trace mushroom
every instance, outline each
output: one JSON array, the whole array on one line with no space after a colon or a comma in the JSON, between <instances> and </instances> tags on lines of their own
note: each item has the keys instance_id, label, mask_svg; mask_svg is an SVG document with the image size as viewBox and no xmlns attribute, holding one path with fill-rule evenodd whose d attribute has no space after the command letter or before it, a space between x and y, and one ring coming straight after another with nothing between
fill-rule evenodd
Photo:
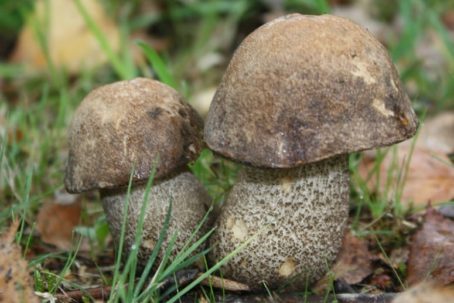
<instances>
[{"instance_id":1,"label":"mushroom","mask_svg":"<svg viewBox=\"0 0 454 303\"><path fill-rule=\"evenodd\" d=\"M202 120L190 106L182 101L181 96L173 89L160 82L143 78L138 78L133 80L118 82L100 87L88 94L77 109L69 129L69 154L64 184L69 192L75 193L99 189L110 230L117 244L120 238L124 206L127 201L127 188L132 172L132 188L129 200L124 249L127 254L135 242L136 225L142 208L147 181L154 166L155 170L155 179L151 188L142 232L143 237L139 252L139 262L144 265L155 245L169 208L170 200L173 204L168 234L178 233L175 245L174 255L181 249L205 214L210 198L202 186L192 174L186 171L186 164L197 157L202 145ZM201 229L197 236L201 235L205 230ZM169 242L164 241L164 247Z\"/></svg>"},{"instance_id":2,"label":"mushroom","mask_svg":"<svg viewBox=\"0 0 454 303\"><path fill-rule=\"evenodd\" d=\"M227 197L216 223L217 227L210 241L212 248L209 258L216 263L246 240L257 235L247 247L232 258L223 268L223 275L248 284L255 289L261 288L265 282L270 288L286 285L301 289L318 279L328 271L339 250L348 216L349 188L348 153L394 144L414 136L418 123L409 99L403 89L396 71L384 47L366 30L346 19L329 15L315 16L292 14L274 20L258 28L243 41L234 54L215 95L207 117L204 134L207 145L216 152L246 165Z\"/></svg>"}]
</instances>

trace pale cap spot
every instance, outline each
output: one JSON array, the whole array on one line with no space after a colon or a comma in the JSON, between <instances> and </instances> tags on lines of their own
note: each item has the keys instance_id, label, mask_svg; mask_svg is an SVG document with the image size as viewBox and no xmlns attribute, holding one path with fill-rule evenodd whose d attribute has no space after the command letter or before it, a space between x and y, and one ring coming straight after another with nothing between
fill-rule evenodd
<instances>
[{"instance_id":1,"label":"pale cap spot","mask_svg":"<svg viewBox=\"0 0 454 303\"><path fill-rule=\"evenodd\" d=\"M234 238L237 239L241 241L243 241L247 239L248 230L246 225L242 220L236 219L231 229Z\"/></svg>"},{"instance_id":2,"label":"pale cap spot","mask_svg":"<svg viewBox=\"0 0 454 303\"><path fill-rule=\"evenodd\" d=\"M384 101L379 99L374 99L372 103L372 106L380 113L386 117L390 116L394 116L394 112L386 108Z\"/></svg>"},{"instance_id":3,"label":"pale cap spot","mask_svg":"<svg viewBox=\"0 0 454 303\"><path fill-rule=\"evenodd\" d=\"M281 265L279 269L279 276L286 277L288 277L292 275L295 271L296 267L296 263L293 257L287 257L283 263Z\"/></svg>"}]
</instances>

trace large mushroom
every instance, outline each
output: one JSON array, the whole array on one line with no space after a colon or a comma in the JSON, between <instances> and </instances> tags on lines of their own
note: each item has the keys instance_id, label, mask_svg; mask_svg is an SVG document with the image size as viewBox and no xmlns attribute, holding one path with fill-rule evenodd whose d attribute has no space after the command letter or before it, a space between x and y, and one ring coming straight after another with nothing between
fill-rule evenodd
<instances>
[{"instance_id":1,"label":"large mushroom","mask_svg":"<svg viewBox=\"0 0 454 303\"><path fill-rule=\"evenodd\" d=\"M202 129L202 120L190 106L181 100L181 96L173 89L160 82L143 78L127 81L123 81L103 86L93 91L82 101L75 114L69 129L69 155L64 184L69 192L75 193L93 190L100 190L104 208L112 235L118 244L121 232L124 205L127 201L127 187L132 172L133 187L130 195L124 248L127 254L134 244L137 223L142 208L147 181L153 168L156 170L154 183L149 193L148 207L145 214L139 258L141 265L145 264L158 238L171 202L173 206L168 232L169 236L177 232L174 255L182 248L204 216L210 199L203 187L191 173L187 172L186 164L197 157L202 145L201 135ZM205 230L201 229L197 237ZM164 247L169 243L165 240Z\"/></svg>"},{"instance_id":2,"label":"large mushroom","mask_svg":"<svg viewBox=\"0 0 454 303\"><path fill-rule=\"evenodd\" d=\"M247 248L236 255L222 268L224 276L234 278L257 289L265 283L271 288L290 284L294 288L303 289L326 273L338 252L348 216L349 182L347 153L393 144L413 136L417 127L417 119L386 50L368 31L346 19L329 15L311 16L292 14L274 20L257 29L244 40L236 51L216 93L207 118L204 135L208 146L218 153L245 164L244 169L228 196L217 220L217 229L211 239L211 260L218 261L246 240L258 234Z\"/></svg>"}]
</instances>

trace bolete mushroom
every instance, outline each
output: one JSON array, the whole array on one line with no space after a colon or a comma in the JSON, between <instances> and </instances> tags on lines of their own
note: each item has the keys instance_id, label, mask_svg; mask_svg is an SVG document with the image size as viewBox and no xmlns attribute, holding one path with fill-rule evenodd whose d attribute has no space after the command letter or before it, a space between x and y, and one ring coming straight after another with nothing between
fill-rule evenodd
<instances>
[{"instance_id":1,"label":"bolete mushroom","mask_svg":"<svg viewBox=\"0 0 454 303\"><path fill-rule=\"evenodd\" d=\"M133 184L130 196L124 248L127 254L134 244L137 221L140 216L147 181L154 166L156 170L154 183L149 193L149 198L143 228L143 238L139 252L139 263L145 263L156 243L171 201L173 207L168 234L178 233L174 254L180 250L205 214L210 198L202 186L192 174L186 171L186 164L197 156L202 146L202 120L190 106L182 101L181 96L173 89L160 82L143 78L139 78L129 81L122 81L100 87L88 94L77 109L69 129L69 154L64 185L70 193L82 192L96 189L100 191L104 208L113 238L118 243L121 232L124 205L126 198L127 188L131 174ZM201 229L198 236L204 231ZM165 241L164 246L169 243Z\"/></svg>"},{"instance_id":2,"label":"bolete mushroom","mask_svg":"<svg viewBox=\"0 0 454 303\"><path fill-rule=\"evenodd\" d=\"M326 273L338 252L348 216L349 180L347 154L371 148L390 145L414 136L418 123L408 98L385 48L366 30L346 19L329 15L315 16L292 14L274 20L262 26L246 37L234 54L213 100L206 122L204 136L209 147L218 153L246 165L228 196L217 220L217 229L211 239L211 260L218 261L246 240L258 233L248 247L233 257L223 268L223 275L248 284L253 288L261 288L265 282L271 289L289 283L295 288L303 289Z\"/></svg>"}]
</instances>

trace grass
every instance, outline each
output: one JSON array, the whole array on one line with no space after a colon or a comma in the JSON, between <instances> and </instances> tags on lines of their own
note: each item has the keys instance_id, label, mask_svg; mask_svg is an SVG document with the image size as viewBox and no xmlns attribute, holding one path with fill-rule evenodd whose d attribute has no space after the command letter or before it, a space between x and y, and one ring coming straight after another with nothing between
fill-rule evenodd
<instances>
[{"instance_id":1,"label":"grass","mask_svg":"<svg viewBox=\"0 0 454 303\"><path fill-rule=\"evenodd\" d=\"M0 148L0 230L4 230L13 218L20 218L21 222L16 238L27 253L41 240L34 234L36 214L44 201L53 199L54 193L62 188L63 173L67 151L66 130L75 108L90 90L100 85L137 76L152 76L175 88L187 97L206 87L217 85L233 49L246 33L250 20L259 18L268 9L264 3L244 0L192 1L183 6L182 1L169 1L164 10L141 11L139 0L128 3L113 1L105 3L110 15L114 17L120 29L122 44L119 52L114 52L99 26L80 1L76 0L77 7L108 60L108 64L93 70L82 71L78 76L68 75L63 68L54 64L49 54L46 29L41 20L30 20L35 35L48 63L48 71L38 74L27 74L26 67L6 61L0 62ZM421 115L427 111L428 115L454 108L454 78L449 76L454 72L454 44L439 16L451 5L446 1L401 0L396 11L388 12L379 6L377 18L386 19L398 16L403 24L401 34L389 37L388 45L393 59L399 67L403 82L409 89L414 106ZM394 237L404 235L390 226L403 219L408 214L401 209L399 193L390 204L387 195L379 196L372 193L357 172L360 156L352 155L350 161L353 184L352 189L353 229L359 234L366 235L375 234L381 250L385 250L389 243L402 241ZM158 284L195 260L190 256L210 234L196 244L187 246L175 260L169 262L170 249L165 252L165 260L149 281L146 277L155 261L157 252L153 252L143 274L137 278L136 250L126 260L121 270L121 254L116 256L114 269L110 277L100 269L99 276L115 288L110 297L111 302L142 300L157 301L159 296ZM37 290L54 293L62 283L77 288L83 286L65 279L65 274L74 269L79 254L77 250L67 253L43 253L33 257L30 266L33 270ZM239 167L231 162L218 158L210 150L204 150L198 160L190 165L191 169L208 190L216 202L222 202L226 192L233 184ZM0 36L7 32L9 36L18 34L33 6L32 1L5 1L0 4ZM415 51L427 31L432 32L443 47L442 58L447 63L433 74L428 73L424 64ZM170 39L171 46L159 53L144 41L136 42L146 60L135 62L131 47L131 36L134 31L151 29L154 35ZM328 13L331 9L328 0L288 0L283 2L283 9L307 13ZM78 236L95 239L93 250L104 246L106 225L103 217L94 220L87 215L86 229L79 228ZM203 278L219 269L221 263L207 269L206 273L178 292L169 302L176 302L185 293L196 286ZM207 69L197 68L198 60L214 53L224 57L224 61ZM45 258L59 259L64 265L60 271L46 270ZM379 177L379 166L386 153L393 153L393 149L377 151L375 168L371 173ZM396 169L401 170L404 181L406 168L397 163ZM140 227L135 242L140 245ZM98 200L88 195L84 200ZM365 216L370 218L367 224L363 224ZM166 235L164 227L160 240Z\"/></svg>"}]
</instances>

